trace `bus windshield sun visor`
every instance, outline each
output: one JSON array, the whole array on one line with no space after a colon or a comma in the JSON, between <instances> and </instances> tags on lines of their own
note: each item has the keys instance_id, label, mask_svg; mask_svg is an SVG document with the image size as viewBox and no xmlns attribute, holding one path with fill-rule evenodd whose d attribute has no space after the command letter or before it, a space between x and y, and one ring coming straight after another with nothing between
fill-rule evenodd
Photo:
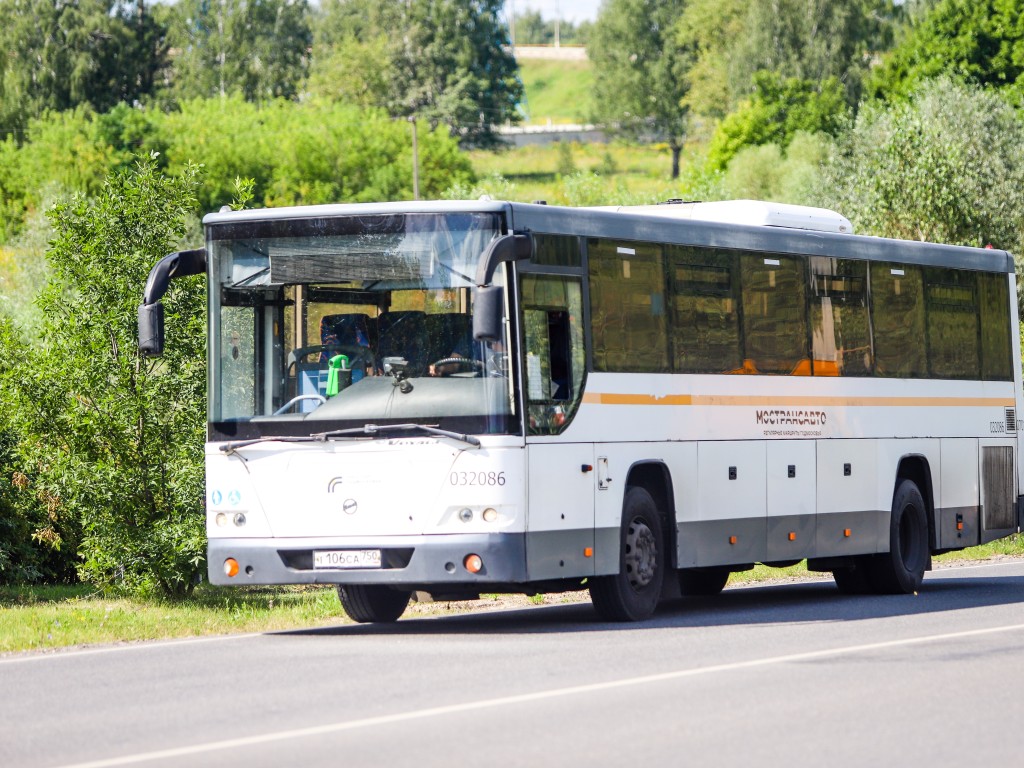
<instances>
[{"instance_id":1,"label":"bus windshield sun visor","mask_svg":"<svg viewBox=\"0 0 1024 768\"><path fill-rule=\"evenodd\" d=\"M143 302L138 311L139 351L148 356L158 356L162 354L164 335L163 310L160 300L166 292L171 279L206 273L207 269L207 256L205 248L174 252L161 259L152 269L146 283Z\"/></svg>"}]
</instances>

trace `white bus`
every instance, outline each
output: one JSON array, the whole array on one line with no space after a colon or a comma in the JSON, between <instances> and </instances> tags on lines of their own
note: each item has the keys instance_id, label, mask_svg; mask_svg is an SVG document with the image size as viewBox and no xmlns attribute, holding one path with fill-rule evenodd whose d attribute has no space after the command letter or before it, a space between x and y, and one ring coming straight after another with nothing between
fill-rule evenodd
<instances>
[{"instance_id":1,"label":"white bus","mask_svg":"<svg viewBox=\"0 0 1024 768\"><path fill-rule=\"evenodd\" d=\"M209 579L216 584L336 584L343 609L356 621L394 621L416 591L449 600L500 592L535 593L588 588L600 617L641 621L668 595L716 594L736 570L806 561L811 570L832 572L840 592L907 593L918 589L933 556L1018 532L1022 513L1016 417L1021 399L1021 363L1013 260L1008 252L854 236L846 219L827 211L746 201L611 209L582 209L483 200L322 206L214 213L205 218L206 248L169 255L154 267L140 311L140 349L158 355L163 345L162 297L171 278L206 272L209 288L209 378L206 501Z\"/></svg>"}]
</instances>

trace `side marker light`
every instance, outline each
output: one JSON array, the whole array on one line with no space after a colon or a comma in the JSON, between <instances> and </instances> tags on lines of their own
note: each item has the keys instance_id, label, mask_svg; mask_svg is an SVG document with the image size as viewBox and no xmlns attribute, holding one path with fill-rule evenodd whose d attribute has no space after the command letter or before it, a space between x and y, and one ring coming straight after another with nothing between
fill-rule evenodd
<instances>
[{"instance_id":1,"label":"side marker light","mask_svg":"<svg viewBox=\"0 0 1024 768\"><path fill-rule=\"evenodd\" d=\"M794 532L789 532L788 536L788 540L792 542L796 540L796 533Z\"/></svg>"},{"instance_id":2,"label":"side marker light","mask_svg":"<svg viewBox=\"0 0 1024 768\"><path fill-rule=\"evenodd\" d=\"M593 556L593 548L587 546L584 550L584 557L589 558Z\"/></svg>"},{"instance_id":3,"label":"side marker light","mask_svg":"<svg viewBox=\"0 0 1024 768\"><path fill-rule=\"evenodd\" d=\"M850 537L852 533L851 529L847 528L845 529L844 530L844 537Z\"/></svg>"},{"instance_id":4,"label":"side marker light","mask_svg":"<svg viewBox=\"0 0 1024 768\"><path fill-rule=\"evenodd\" d=\"M736 536L730 536L728 541L730 545L734 545L736 544L738 540Z\"/></svg>"}]
</instances>

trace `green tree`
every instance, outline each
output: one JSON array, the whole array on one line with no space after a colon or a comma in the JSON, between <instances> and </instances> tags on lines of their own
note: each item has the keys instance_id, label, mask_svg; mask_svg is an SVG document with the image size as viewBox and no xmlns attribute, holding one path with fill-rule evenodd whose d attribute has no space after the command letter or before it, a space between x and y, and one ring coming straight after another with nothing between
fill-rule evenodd
<instances>
[{"instance_id":1,"label":"green tree","mask_svg":"<svg viewBox=\"0 0 1024 768\"><path fill-rule=\"evenodd\" d=\"M174 178L161 175L150 158L132 169L114 172L95 197L78 196L55 206L50 214L56 231L48 255L52 277L38 300L44 319L39 345L27 346L9 331L0 335L0 375L9 417L20 440L17 451L28 481L27 491L46 502L51 519L78 521L81 527L79 575L97 585L157 590L169 595L189 594L203 564L204 538L202 445L205 425L205 296L202 281L178 281L165 304L177 333L165 356L156 362L142 358L136 351L136 307L151 264L178 245L188 213L194 209L198 170L193 166Z\"/></svg>"},{"instance_id":2,"label":"green tree","mask_svg":"<svg viewBox=\"0 0 1024 768\"><path fill-rule=\"evenodd\" d=\"M944 76L964 83L1006 89L1017 105L1024 101L1024 2L1020 0L942 0L929 8L916 24L911 26L906 36L874 73L870 83L870 95L883 98L900 98L912 93L924 80Z\"/></svg>"},{"instance_id":3,"label":"green tree","mask_svg":"<svg viewBox=\"0 0 1024 768\"><path fill-rule=\"evenodd\" d=\"M941 79L927 83L908 100L889 106L874 104L862 109L851 132L840 139L838 150L824 168L818 204L844 212L860 232L873 235L975 246L989 245L1022 253L1024 230L1024 120L1000 95Z\"/></svg>"},{"instance_id":4,"label":"green tree","mask_svg":"<svg viewBox=\"0 0 1024 768\"><path fill-rule=\"evenodd\" d=\"M686 101L698 114L720 119L756 90L756 73L766 71L785 79L793 78L818 83L834 78L843 85L846 99L851 106L859 101L863 81L873 56L890 47L893 27L900 12L892 0L690 0L675 25L679 44L694 51L694 62L689 74L692 90Z\"/></svg>"},{"instance_id":5,"label":"green tree","mask_svg":"<svg viewBox=\"0 0 1024 768\"><path fill-rule=\"evenodd\" d=\"M594 68L595 86L594 99L600 120L613 131L636 137L654 137L667 143L672 155L671 179L678 179L680 170L680 158L687 132L689 111L684 101L688 88L687 72L692 60L691 52L680 45L672 25L685 8L686 0L606 0L595 23L587 49Z\"/></svg>"},{"instance_id":6,"label":"green tree","mask_svg":"<svg viewBox=\"0 0 1024 768\"><path fill-rule=\"evenodd\" d=\"M410 0L400 3L376 3L371 0L328 0L322 4L310 88L316 94L385 109L393 117L414 118L434 128L445 126L466 146L493 146L501 142L494 126L519 120L516 108L523 95L516 62L508 50L508 30L499 18L504 0Z\"/></svg>"},{"instance_id":7,"label":"green tree","mask_svg":"<svg viewBox=\"0 0 1024 768\"><path fill-rule=\"evenodd\" d=\"M762 71L755 75L755 94L749 99L744 101L718 125L708 150L708 164L714 170L724 170L735 155L744 147L768 144L776 144L785 149L796 132L838 134L849 124L849 112L841 85L835 77L818 82L793 78L784 79L776 73Z\"/></svg>"},{"instance_id":8,"label":"green tree","mask_svg":"<svg viewBox=\"0 0 1024 768\"><path fill-rule=\"evenodd\" d=\"M122 101L130 103L152 93L157 75L166 65L165 31L141 0L0 0L0 49L6 54L0 58L0 137L11 134L18 136L29 120L48 110L66 110L82 104L103 112Z\"/></svg>"},{"instance_id":9,"label":"green tree","mask_svg":"<svg viewBox=\"0 0 1024 768\"><path fill-rule=\"evenodd\" d=\"M170 95L179 100L240 94L248 101L259 101L278 97L296 98L307 73L309 48L312 42L307 0L181 0L168 9L169 42L176 51Z\"/></svg>"}]
</instances>

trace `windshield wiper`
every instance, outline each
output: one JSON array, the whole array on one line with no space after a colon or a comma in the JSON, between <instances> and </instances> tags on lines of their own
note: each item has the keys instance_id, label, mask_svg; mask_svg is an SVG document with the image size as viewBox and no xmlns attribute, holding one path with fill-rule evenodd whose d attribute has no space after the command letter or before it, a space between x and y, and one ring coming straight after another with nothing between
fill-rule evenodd
<instances>
[{"instance_id":1,"label":"windshield wiper","mask_svg":"<svg viewBox=\"0 0 1024 768\"><path fill-rule=\"evenodd\" d=\"M238 449L261 443L274 441L288 443L321 442L337 438L365 436L366 437L376 437L389 431L399 431L418 430L434 435L451 438L479 448L480 440L474 436L438 428L436 426L411 423L388 425L379 425L368 423L362 427L314 433L308 436L266 436L226 443L219 446L219 450L230 455Z\"/></svg>"},{"instance_id":2,"label":"windshield wiper","mask_svg":"<svg viewBox=\"0 0 1024 768\"><path fill-rule=\"evenodd\" d=\"M434 435L451 438L477 447L481 445L480 440L472 435L441 429L433 425L426 425L413 423L382 425L368 423L362 427L349 429L335 430L312 434L310 438L322 441L340 437L363 435L374 437L384 432L395 431L419 430Z\"/></svg>"},{"instance_id":3,"label":"windshield wiper","mask_svg":"<svg viewBox=\"0 0 1024 768\"><path fill-rule=\"evenodd\" d=\"M260 443L273 441L284 442L311 442L318 439L313 436L265 436L257 438L230 442L219 446L219 450L229 454L240 448Z\"/></svg>"}]
</instances>

